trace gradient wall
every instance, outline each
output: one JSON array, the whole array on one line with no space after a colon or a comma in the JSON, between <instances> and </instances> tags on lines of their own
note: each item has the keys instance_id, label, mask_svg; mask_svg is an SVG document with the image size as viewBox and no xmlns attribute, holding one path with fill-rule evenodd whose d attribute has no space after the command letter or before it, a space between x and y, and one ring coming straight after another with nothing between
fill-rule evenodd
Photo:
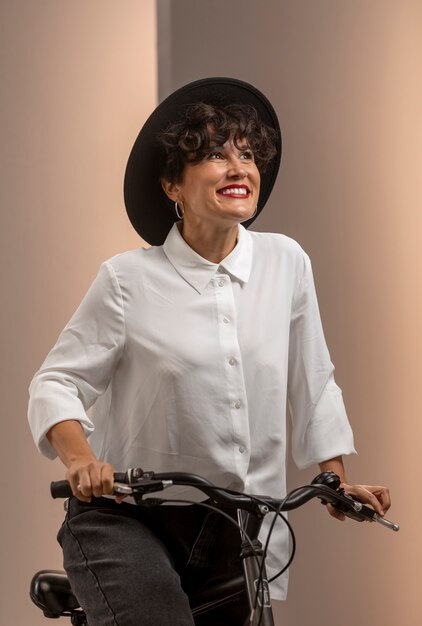
<instances>
[{"instance_id":1,"label":"gradient wall","mask_svg":"<svg viewBox=\"0 0 422 626\"><path fill-rule=\"evenodd\" d=\"M2 359L1 394L1 475L2 511L0 525L1 556L0 603L0 624L22 626L45 626L46 620L28 598L29 582L35 570L52 567L61 570L61 554L54 538L63 517L62 503L48 498L49 481L64 476L60 462L51 463L37 454L27 426L26 413L28 383L95 276L101 261L116 253L139 245L139 240L126 218L123 202L122 183L127 157L138 131L156 102L156 24L154 1L73 0L68 2L53 0L1 0L0 5L1 123L0 166L1 178L1 269L2 303L0 308Z\"/></svg>"},{"instance_id":2,"label":"gradient wall","mask_svg":"<svg viewBox=\"0 0 422 626\"><path fill-rule=\"evenodd\" d=\"M215 75L234 76L256 84L268 95L280 117L284 143L281 174L269 205L254 224L255 229L282 232L298 240L311 256L326 336L355 435L359 455L347 461L351 481L390 485L394 501L391 518L401 523L403 529L396 535L378 526L336 522L316 503L291 516L298 538L298 554L292 569L290 598L278 611L282 626L351 626L362 622L378 626L418 626L422 623L421 592L421 547L420 448L422 436L420 397L422 224L421 209L422 84L421 79L422 39L422 2L410 0L248 0L236 1L158 0L160 97L190 80ZM310 478L314 472L300 472L290 467L289 481L292 488Z\"/></svg>"},{"instance_id":3,"label":"gradient wall","mask_svg":"<svg viewBox=\"0 0 422 626\"><path fill-rule=\"evenodd\" d=\"M280 0L158 1L159 80L161 96L187 81L208 75L232 75L255 83L268 94L280 116L284 141L283 167L271 202L257 222L256 229L283 232L298 240L312 258L326 336L355 433L359 455L348 463L351 480L390 484L394 500L391 517L403 525L398 536L376 526L334 522L316 503L291 517L298 537L298 555L293 567L290 598L279 610L282 626L349 626L366 621L375 626L417 626L421 623L420 588L421 541L418 533L422 509L419 496L421 423L418 397L421 347L421 149L422 141L421 112L422 4L419 0ZM61 504L50 500L46 485L63 473L60 463L43 460L33 447L26 421L27 386L31 377L86 290L103 259L140 244L126 218L122 198L123 171L134 137L156 101L155 8L153 0L99 0L63 2L52 0L0 0L2 110L0 156L1 188L1 342L3 355L1 385L1 474L3 501L0 531L1 550L0 623L39 626L47 623L28 600L28 582L36 569L61 567L61 556L53 538L62 518ZM291 487L308 479L313 474L289 468Z\"/></svg>"}]
</instances>

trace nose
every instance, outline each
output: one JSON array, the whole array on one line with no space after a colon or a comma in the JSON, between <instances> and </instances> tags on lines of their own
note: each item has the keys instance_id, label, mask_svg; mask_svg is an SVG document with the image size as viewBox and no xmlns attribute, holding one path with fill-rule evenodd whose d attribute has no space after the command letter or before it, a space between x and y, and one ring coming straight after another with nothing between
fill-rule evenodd
<instances>
[{"instance_id":1,"label":"nose","mask_svg":"<svg viewBox=\"0 0 422 626\"><path fill-rule=\"evenodd\" d=\"M247 177L248 173L246 168L244 162L237 157L232 157L228 162L228 166L227 175L232 178L241 179Z\"/></svg>"}]
</instances>

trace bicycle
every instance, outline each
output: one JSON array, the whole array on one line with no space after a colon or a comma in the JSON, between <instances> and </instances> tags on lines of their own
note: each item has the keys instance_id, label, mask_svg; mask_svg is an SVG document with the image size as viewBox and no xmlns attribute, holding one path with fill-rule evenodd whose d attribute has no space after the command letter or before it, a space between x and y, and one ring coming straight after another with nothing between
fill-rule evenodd
<instances>
[{"instance_id":1,"label":"bicycle","mask_svg":"<svg viewBox=\"0 0 422 626\"><path fill-rule=\"evenodd\" d=\"M287 524L292 537L292 547L289 561L276 576L281 575L291 564L295 551L295 541L292 529L281 513L297 508L316 496L324 504L330 503L349 517L357 521L375 521L392 530L399 531L398 525L378 515L374 510L351 497L340 486L340 478L332 472L324 472L315 477L311 484L296 488L281 500L266 496L255 496L218 487L201 476L185 473L156 473L133 467L125 473L115 473L114 478L114 495L131 495L138 506L156 506L175 501L149 497L145 499L145 495L165 489L173 485L192 486L202 491L210 500L205 506L212 508L229 517L217 507L222 504L226 509L236 510L242 540L240 556L243 564L243 576L208 589L190 599L191 610L194 618L221 605L238 599L246 590L250 609L250 615L244 626L274 626L274 622L265 563L266 551L275 521L281 516ZM66 573L42 569L33 576L30 588L30 598L43 612L46 618L70 617L72 626L88 626L85 614L73 594ZM69 483L65 481L51 482L51 494L53 498L67 498L72 495ZM275 513L265 547L257 538L264 516L271 512Z\"/></svg>"}]
</instances>

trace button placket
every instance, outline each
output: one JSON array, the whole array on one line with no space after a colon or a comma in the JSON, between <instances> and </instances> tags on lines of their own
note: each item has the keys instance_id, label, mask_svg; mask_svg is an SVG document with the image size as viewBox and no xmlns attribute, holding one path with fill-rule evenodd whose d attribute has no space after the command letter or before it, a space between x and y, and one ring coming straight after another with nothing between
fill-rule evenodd
<instances>
[{"instance_id":1,"label":"button placket","mask_svg":"<svg viewBox=\"0 0 422 626\"><path fill-rule=\"evenodd\" d=\"M247 469L249 458L248 450L250 438L246 394L241 354L238 340L235 302L232 283L230 277L217 275L214 279L214 285L217 307L222 354L226 364L226 387L229 397L229 409L230 429L227 433L230 437L234 455L233 459L239 471L243 474Z\"/></svg>"}]
</instances>

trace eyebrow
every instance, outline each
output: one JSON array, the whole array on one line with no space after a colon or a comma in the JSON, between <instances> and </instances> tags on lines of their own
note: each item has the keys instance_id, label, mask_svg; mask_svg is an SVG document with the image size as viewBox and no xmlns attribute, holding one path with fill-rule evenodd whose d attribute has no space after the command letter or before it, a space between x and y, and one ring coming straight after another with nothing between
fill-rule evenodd
<instances>
[{"instance_id":1,"label":"eyebrow","mask_svg":"<svg viewBox=\"0 0 422 626\"><path fill-rule=\"evenodd\" d=\"M253 152L252 148L251 147L247 142L246 144L242 144L238 145L234 144L234 147L240 151L248 151ZM210 146L210 152L220 152L224 149L224 145L214 145Z\"/></svg>"}]
</instances>

